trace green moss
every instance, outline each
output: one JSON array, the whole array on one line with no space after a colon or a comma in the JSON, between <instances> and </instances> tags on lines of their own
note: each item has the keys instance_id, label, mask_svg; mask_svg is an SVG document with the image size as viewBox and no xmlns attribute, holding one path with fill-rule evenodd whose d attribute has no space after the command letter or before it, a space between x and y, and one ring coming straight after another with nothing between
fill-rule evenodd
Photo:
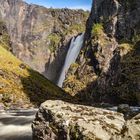
<instances>
[{"instance_id":1,"label":"green moss","mask_svg":"<svg viewBox=\"0 0 140 140\"><path fill-rule=\"evenodd\" d=\"M140 34L136 34L138 35L133 36L132 41L135 45L139 40L140 42Z\"/></svg>"},{"instance_id":2,"label":"green moss","mask_svg":"<svg viewBox=\"0 0 140 140\"><path fill-rule=\"evenodd\" d=\"M80 24L74 24L72 25L71 25L68 29L64 31L64 35L76 33L74 32L78 33L81 33L85 31L85 25L83 24L84 25Z\"/></svg>"},{"instance_id":3,"label":"green moss","mask_svg":"<svg viewBox=\"0 0 140 140\"><path fill-rule=\"evenodd\" d=\"M51 52L54 52L58 46L60 42L61 38L60 35L54 34L56 33L53 33L49 35L48 38L50 40L50 44L49 48Z\"/></svg>"},{"instance_id":4,"label":"green moss","mask_svg":"<svg viewBox=\"0 0 140 140\"><path fill-rule=\"evenodd\" d=\"M79 66L79 64L75 62L76 63L72 63L71 66L72 69L77 69Z\"/></svg>"},{"instance_id":5,"label":"green moss","mask_svg":"<svg viewBox=\"0 0 140 140\"><path fill-rule=\"evenodd\" d=\"M98 23L96 24L94 24L92 30L92 35L97 36L98 36L102 35L104 30L103 25L104 24Z\"/></svg>"},{"instance_id":6,"label":"green moss","mask_svg":"<svg viewBox=\"0 0 140 140\"><path fill-rule=\"evenodd\" d=\"M130 51L132 51L133 45L128 43L124 43L120 44L119 48L123 51L127 51L127 53Z\"/></svg>"},{"instance_id":7,"label":"green moss","mask_svg":"<svg viewBox=\"0 0 140 140\"><path fill-rule=\"evenodd\" d=\"M130 48L133 49L136 44L136 43L140 41L140 34L135 34L132 38L128 40L129 39L124 39L124 38L120 40L119 41L120 46L126 49Z\"/></svg>"},{"instance_id":8,"label":"green moss","mask_svg":"<svg viewBox=\"0 0 140 140\"><path fill-rule=\"evenodd\" d=\"M84 32L85 29L84 26L83 26L79 24L76 24L72 25L69 29L69 31L75 31L80 32L78 33Z\"/></svg>"}]
</instances>

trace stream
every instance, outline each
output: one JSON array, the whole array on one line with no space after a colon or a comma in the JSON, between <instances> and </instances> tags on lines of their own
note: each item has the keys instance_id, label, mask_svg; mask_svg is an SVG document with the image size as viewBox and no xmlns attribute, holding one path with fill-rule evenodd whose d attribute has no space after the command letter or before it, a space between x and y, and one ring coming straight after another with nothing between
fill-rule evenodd
<instances>
[{"instance_id":1,"label":"stream","mask_svg":"<svg viewBox=\"0 0 140 140\"><path fill-rule=\"evenodd\" d=\"M35 115L37 111L37 109L33 109L29 110L12 110L4 111L0 111L0 140L32 140L32 133L31 124L35 117Z\"/></svg>"},{"instance_id":2,"label":"stream","mask_svg":"<svg viewBox=\"0 0 140 140\"><path fill-rule=\"evenodd\" d=\"M30 109L28 110L6 110L8 111L1 110L0 113L0 140L32 140L32 133L31 124L35 117L35 115L37 111L37 109ZM130 107L132 111L136 112L140 112L140 107ZM117 106L113 106L115 107L103 108L105 109L113 111L117 111Z\"/></svg>"}]
</instances>

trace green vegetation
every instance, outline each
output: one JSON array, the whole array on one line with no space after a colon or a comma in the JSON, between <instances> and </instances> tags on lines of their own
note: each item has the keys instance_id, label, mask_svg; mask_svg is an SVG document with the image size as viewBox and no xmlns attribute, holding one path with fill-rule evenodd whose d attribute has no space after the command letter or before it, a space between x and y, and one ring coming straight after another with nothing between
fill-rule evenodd
<instances>
[{"instance_id":1,"label":"green vegetation","mask_svg":"<svg viewBox=\"0 0 140 140\"><path fill-rule=\"evenodd\" d=\"M135 35L132 39L132 41L135 45L139 40L140 42L140 34Z\"/></svg>"},{"instance_id":2,"label":"green vegetation","mask_svg":"<svg viewBox=\"0 0 140 140\"><path fill-rule=\"evenodd\" d=\"M140 41L140 34L135 33L137 34L135 35L130 39L122 38L124 39L119 40L119 44L131 44L131 48L132 47L139 41ZM135 32L136 32L136 31L135 30Z\"/></svg>"},{"instance_id":3,"label":"green vegetation","mask_svg":"<svg viewBox=\"0 0 140 140\"><path fill-rule=\"evenodd\" d=\"M86 86L84 83L84 82L79 81L79 79L76 79L78 78L74 75L69 75L65 81L64 85L65 83L64 88L65 86L64 90L69 93L73 96L78 92L76 91L79 91L87 87Z\"/></svg>"},{"instance_id":4,"label":"green vegetation","mask_svg":"<svg viewBox=\"0 0 140 140\"><path fill-rule=\"evenodd\" d=\"M50 38L50 44L49 48L51 52L54 52L58 46L61 39L60 35L58 35L54 33L53 33L49 35L48 38L49 40Z\"/></svg>"},{"instance_id":5,"label":"green vegetation","mask_svg":"<svg viewBox=\"0 0 140 140\"><path fill-rule=\"evenodd\" d=\"M71 66L72 69L77 69L79 65L79 64L75 62L76 63L72 63Z\"/></svg>"},{"instance_id":6,"label":"green vegetation","mask_svg":"<svg viewBox=\"0 0 140 140\"><path fill-rule=\"evenodd\" d=\"M125 50L126 54L131 51L132 51L133 47L133 45L128 43L122 43L122 45L121 43L119 47L122 52L124 52Z\"/></svg>"},{"instance_id":7,"label":"green vegetation","mask_svg":"<svg viewBox=\"0 0 140 140\"><path fill-rule=\"evenodd\" d=\"M8 35L6 27L4 22L2 21L0 21L0 45L2 45L5 49L9 50L10 36Z\"/></svg>"},{"instance_id":8,"label":"green vegetation","mask_svg":"<svg viewBox=\"0 0 140 140\"><path fill-rule=\"evenodd\" d=\"M94 24L92 30L92 35L97 36L98 36L102 35L104 30L103 25L104 24L98 23L96 24Z\"/></svg>"},{"instance_id":9,"label":"green vegetation","mask_svg":"<svg viewBox=\"0 0 140 140\"><path fill-rule=\"evenodd\" d=\"M139 65L140 61L139 48L139 42L135 41L132 43L126 43L120 44L120 50L122 58L121 59L121 71L120 78L117 85L111 87L111 93L117 93L121 99L131 103L134 102L136 103L140 101L139 99L138 101L137 95L139 95L139 91L137 87L138 82L139 84L140 78L140 70Z\"/></svg>"},{"instance_id":10,"label":"green vegetation","mask_svg":"<svg viewBox=\"0 0 140 140\"><path fill-rule=\"evenodd\" d=\"M78 24L74 24L72 25L66 30L64 34L66 35L67 34L71 34L77 32L77 33L81 33L85 31L85 25L83 24L84 25Z\"/></svg>"},{"instance_id":11,"label":"green vegetation","mask_svg":"<svg viewBox=\"0 0 140 140\"><path fill-rule=\"evenodd\" d=\"M59 88L53 84L48 80L42 76L42 75L35 71L31 69L31 68L24 64L9 52L0 45L0 91L0 95L2 95L2 97L0 100L0 102L2 102L6 105L4 106L9 106L16 103L20 100L25 103L23 104L34 105L38 105L48 99L60 98L64 98L67 99L68 95L66 94Z\"/></svg>"}]
</instances>

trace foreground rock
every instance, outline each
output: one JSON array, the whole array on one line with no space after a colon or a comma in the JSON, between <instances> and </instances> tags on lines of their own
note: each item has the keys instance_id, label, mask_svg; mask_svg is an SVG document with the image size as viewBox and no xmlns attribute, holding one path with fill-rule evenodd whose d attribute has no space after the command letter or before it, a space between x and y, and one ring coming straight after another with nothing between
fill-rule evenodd
<instances>
[{"instance_id":1,"label":"foreground rock","mask_svg":"<svg viewBox=\"0 0 140 140\"><path fill-rule=\"evenodd\" d=\"M57 100L58 101L53 101L49 100L41 105L41 106L32 125L33 131L33 140L54 140L52 139L59 140L93 140L97 139L102 140L124 140L129 138L131 140L139 140L140 128L140 115L137 116L130 120L126 122L124 119L123 114L107 110L92 107L80 105L72 104L65 102Z\"/></svg>"}]
</instances>

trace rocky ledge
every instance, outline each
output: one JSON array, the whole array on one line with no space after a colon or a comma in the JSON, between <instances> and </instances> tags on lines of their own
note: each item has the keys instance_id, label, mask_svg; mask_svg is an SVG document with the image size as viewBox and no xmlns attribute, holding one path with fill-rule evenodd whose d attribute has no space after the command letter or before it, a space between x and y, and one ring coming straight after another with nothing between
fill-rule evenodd
<instances>
[{"instance_id":1,"label":"rocky ledge","mask_svg":"<svg viewBox=\"0 0 140 140\"><path fill-rule=\"evenodd\" d=\"M139 114L131 119L126 121L124 118L124 115L120 113L107 110L88 106L82 105L73 104L57 100L55 101L49 100L44 103L41 106L37 114L36 113L36 118L33 122L32 126L33 130L33 140L129 140L139 140L140 138L140 114Z\"/></svg>"}]
</instances>

